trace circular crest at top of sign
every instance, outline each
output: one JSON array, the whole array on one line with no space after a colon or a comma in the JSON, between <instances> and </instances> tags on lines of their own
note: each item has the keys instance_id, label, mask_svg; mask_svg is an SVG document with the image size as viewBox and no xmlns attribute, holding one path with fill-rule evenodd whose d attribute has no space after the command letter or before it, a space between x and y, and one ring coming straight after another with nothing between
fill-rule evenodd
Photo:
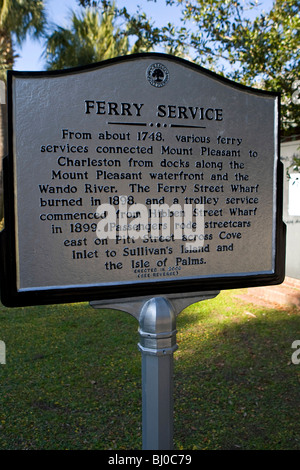
<instances>
[{"instance_id":1,"label":"circular crest at top of sign","mask_svg":"<svg viewBox=\"0 0 300 470\"><path fill-rule=\"evenodd\" d=\"M147 79L152 86L157 87L162 87L166 85L169 80L169 72L167 68L167 67L160 63L154 63L147 68L147 72L146 73Z\"/></svg>"}]
</instances>

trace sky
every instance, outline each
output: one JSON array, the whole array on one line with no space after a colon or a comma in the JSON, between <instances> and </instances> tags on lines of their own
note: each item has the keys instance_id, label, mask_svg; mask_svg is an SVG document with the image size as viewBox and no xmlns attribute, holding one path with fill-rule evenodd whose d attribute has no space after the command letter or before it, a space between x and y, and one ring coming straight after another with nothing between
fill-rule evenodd
<instances>
[{"instance_id":1,"label":"sky","mask_svg":"<svg viewBox=\"0 0 300 470\"><path fill-rule=\"evenodd\" d=\"M116 0L116 3L119 8L126 6L129 12L134 13L140 4L142 9L150 16L158 27L169 22L178 23L180 15L180 9L175 6L166 6L165 0L150 1L142 0ZM41 56L43 52L43 45L41 41L32 40L28 38L23 44L21 48L15 48L19 58L16 59L14 69L20 71L37 71L45 69L44 60ZM77 11L80 9L76 0L46 0L49 21L64 27L67 27L70 23L71 10ZM261 0L262 8L268 10L274 1L271 0Z\"/></svg>"},{"instance_id":2,"label":"sky","mask_svg":"<svg viewBox=\"0 0 300 470\"><path fill-rule=\"evenodd\" d=\"M165 0L150 1L136 0L117 0L116 3L119 8L126 6L128 11L133 13L137 10L137 5L141 5L143 10L150 15L158 26L171 22L175 22L176 19L179 20L180 12L179 8L175 7L166 6ZM35 71L44 70L44 61L41 56L43 52L43 45L41 41L33 40L28 38L23 44L21 48L17 46L16 51L20 57L16 59L14 69L20 71ZM61 26L66 27L70 24L69 20L71 10L79 11L78 1L74 0L46 0L48 15L50 21Z\"/></svg>"}]
</instances>

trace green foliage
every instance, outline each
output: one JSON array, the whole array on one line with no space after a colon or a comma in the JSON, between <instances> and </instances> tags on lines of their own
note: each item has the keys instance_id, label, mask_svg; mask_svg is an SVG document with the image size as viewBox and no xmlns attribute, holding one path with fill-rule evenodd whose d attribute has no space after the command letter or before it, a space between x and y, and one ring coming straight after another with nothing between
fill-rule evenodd
<instances>
[{"instance_id":1,"label":"green foliage","mask_svg":"<svg viewBox=\"0 0 300 470\"><path fill-rule=\"evenodd\" d=\"M256 2L225 1L206 0L194 2L185 1L184 19L188 20L192 19L196 21L197 32L191 36L191 45L196 52L196 60L202 63L206 61L205 57L211 57L215 70L222 70L227 77L247 85L254 86L267 90L278 91L282 93L282 126L284 131L292 126L299 125L300 119L300 107L292 102L292 89L294 81L298 78L300 61L300 6L299 2L288 0L276 0L269 13L263 12L257 13L253 20L248 17L246 8L254 10L256 6ZM228 63L230 67L227 72Z\"/></svg>"},{"instance_id":2,"label":"green foliage","mask_svg":"<svg viewBox=\"0 0 300 470\"><path fill-rule=\"evenodd\" d=\"M300 106L292 101L293 85L298 77L300 61L300 3L295 0L275 0L270 12L264 12L261 8L261 4L255 1L223 0L166 0L166 4L172 7L180 7L182 11L182 27L176 27L170 24L160 29L155 28L149 31L149 22L142 21L140 13L131 19L127 16L127 22L139 25L136 32L140 37L144 34L153 46L159 45L164 46L167 52L177 55L187 55L201 65L240 83L268 90L282 92L282 128L285 133L294 132L300 121Z\"/></svg>"},{"instance_id":3,"label":"green foliage","mask_svg":"<svg viewBox=\"0 0 300 470\"><path fill-rule=\"evenodd\" d=\"M116 17L124 19L126 25L123 30L123 34L129 37L134 39L134 43L131 49L130 53L147 52L151 51L159 42L160 40L160 30L154 26L154 23L150 21L147 17L145 13L141 12L140 6L137 10L136 15L132 17L128 12L125 7L121 9L115 9L115 13Z\"/></svg>"},{"instance_id":4,"label":"green foliage","mask_svg":"<svg viewBox=\"0 0 300 470\"><path fill-rule=\"evenodd\" d=\"M46 23L44 4L43 0L0 0L0 80L6 80L6 71L13 68L14 60L16 56L14 52L14 42L21 44L29 34L37 38L41 36L44 31Z\"/></svg>"},{"instance_id":5,"label":"green foliage","mask_svg":"<svg viewBox=\"0 0 300 470\"><path fill-rule=\"evenodd\" d=\"M120 34L120 30L114 26L114 7L113 5L102 14L94 8L88 8L77 16L74 12L72 15L72 23L70 29L63 28L58 26L47 38L46 55L48 69L60 69L89 64L120 55L124 55L128 53L128 39Z\"/></svg>"},{"instance_id":6,"label":"green foliage","mask_svg":"<svg viewBox=\"0 0 300 470\"><path fill-rule=\"evenodd\" d=\"M290 166L288 167L286 171L286 174L289 180L291 177L290 175L291 171L294 172L300 172L300 158L294 155L292 158L292 162Z\"/></svg>"},{"instance_id":7,"label":"green foliage","mask_svg":"<svg viewBox=\"0 0 300 470\"><path fill-rule=\"evenodd\" d=\"M15 35L18 42L21 43L26 37L27 33L31 34L35 37L39 37L43 32L45 27L46 21L44 6L44 0L0 0L0 22L1 28L10 31Z\"/></svg>"}]
</instances>

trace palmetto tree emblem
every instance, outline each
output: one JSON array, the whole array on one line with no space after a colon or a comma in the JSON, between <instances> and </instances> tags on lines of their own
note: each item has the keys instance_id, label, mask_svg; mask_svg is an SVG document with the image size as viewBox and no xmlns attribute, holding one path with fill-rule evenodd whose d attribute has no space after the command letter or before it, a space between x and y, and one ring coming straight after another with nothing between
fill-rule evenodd
<instances>
[{"instance_id":1,"label":"palmetto tree emblem","mask_svg":"<svg viewBox=\"0 0 300 470\"><path fill-rule=\"evenodd\" d=\"M152 86L159 87L165 86L166 84L169 80L169 72L167 68L167 67L162 64L158 63L155 63L148 67L147 72L147 78L149 82Z\"/></svg>"},{"instance_id":2,"label":"palmetto tree emblem","mask_svg":"<svg viewBox=\"0 0 300 470\"><path fill-rule=\"evenodd\" d=\"M164 74L162 70L157 68L157 70L156 68L152 74L152 77L155 81L157 83L163 82L162 81L164 77Z\"/></svg>"}]
</instances>

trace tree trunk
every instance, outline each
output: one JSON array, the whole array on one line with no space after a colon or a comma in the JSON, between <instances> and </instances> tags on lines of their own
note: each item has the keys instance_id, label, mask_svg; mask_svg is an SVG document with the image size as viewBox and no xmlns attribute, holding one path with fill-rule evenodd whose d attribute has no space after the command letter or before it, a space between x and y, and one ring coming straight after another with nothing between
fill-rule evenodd
<instances>
[{"instance_id":1,"label":"tree trunk","mask_svg":"<svg viewBox=\"0 0 300 470\"><path fill-rule=\"evenodd\" d=\"M6 92L6 85L4 81L0 81L0 222L4 216L3 205L3 183L2 162L3 158L7 155L8 147L8 138L7 119L7 115Z\"/></svg>"},{"instance_id":2,"label":"tree trunk","mask_svg":"<svg viewBox=\"0 0 300 470\"><path fill-rule=\"evenodd\" d=\"M10 33L4 29L0 29L0 221L2 220L4 215L3 206L3 184L2 161L7 154L8 150L8 136L7 115L6 92L6 71L13 68L14 54L12 42Z\"/></svg>"}]
</instances>

